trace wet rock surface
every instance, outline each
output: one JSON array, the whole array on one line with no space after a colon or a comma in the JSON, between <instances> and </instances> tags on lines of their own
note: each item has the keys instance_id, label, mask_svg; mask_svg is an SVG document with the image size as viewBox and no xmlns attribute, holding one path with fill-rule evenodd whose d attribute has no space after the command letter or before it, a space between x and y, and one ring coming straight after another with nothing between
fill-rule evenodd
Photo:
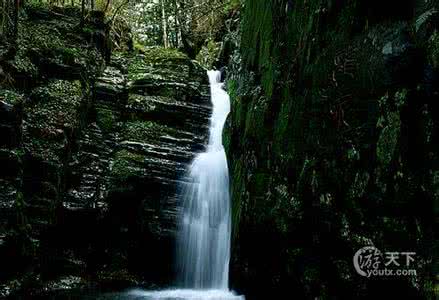
<instances>
[{"instance_id":1,"label":"wet rock surface","mask_svg":"<svg viewBox=\"0 0 439 300\"><path fill-rule=\"evenodd\" d=\"M437 175L438 171L437 130L438 72L437 1L353 1L332 3L325 1L286 1L246 1L240 26L224 40L234 40L238 48L228 60L227 84L232 100L232 111L225 137L232 180L233 220L235 235L234 260L231 265L232 282L250 299L280 299L289 294L298 299L363 299L387 297L394 298L432 299L436 296L437 252L437 235L435 231L438 215ZM402 251L408 248L417 253L413 268L417 270L417 276L363 278L354 270L352 259L356 251L371 244L383 251Z\"/></svg>"},{"instance_id":2,"label":"wet rock surface","mask_svg":"<svg viewBox=\"0 0 439 300\"><path fill-rule=\"evenodd\" d=\"M88 287L95 284L117 288L146 282L167 283L173 276L173 247L176 225L178 183L184 179L185 167L205 145L211 109L207 76L203 68L183 54L176 51L157 48L145 49L138 53L116 53L108 60L103 24L95 19L86 24L86 30L78 30L79 16L74 10L49 11L29 8L18 37L23 41L14 58L2 63L2 67L13 80L9 87L0 86L0 238L0 296L27 295L40 296L51 291Z\"/></svg>"}]
</instances>

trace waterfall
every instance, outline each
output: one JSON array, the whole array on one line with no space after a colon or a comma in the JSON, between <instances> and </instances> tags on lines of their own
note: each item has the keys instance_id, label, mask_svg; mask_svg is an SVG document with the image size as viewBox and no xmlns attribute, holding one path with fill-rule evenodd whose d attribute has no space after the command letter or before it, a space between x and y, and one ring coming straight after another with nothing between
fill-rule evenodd
<instances>
[{"instance_id":1,"label":"waterfall","mask_svg":"<svg viewBox=\"0 0 439 300\"><path fill-rule=\"evenodd\" d=\"M230 100L228 94L224 91L220 82L221 73L217 71L208 71L213 109L211 120L209 141L206 151L197 155L189 169L190 184L185 188L181 226L181 230L179 238L178 257L180 282L184 287L189 288L203 289L207 288L228 289L228 275L230 255L231 224L228 170L226 156L222 142L222 133L225 121L230 111Z\"/></svg>"},{"instance_id":2,"label":"waterfall","mask_svg":"<svg viewBox=\"0 0 439 300\"><path fill-rule=\"evenodd\" d=\"M179 289L148 292L139 290L132 291L131 295L143 297L153 300L157 299L200 300L245 300L244 296L239 296L230 291L228 287L231 229L231 216L229 188L229 179L226 155L222 143L222 133L225 122L230 110L230 101L229 96L224 89L220 79L221 75L219 71L208 71L213 110L210 122L209 141L205 152L198 154L188 168L188 174L189 182L182 185L182 207L180 223L180 229L177 244L177 257L179 284L185 289Z\"/></svg>"}]
</instances>

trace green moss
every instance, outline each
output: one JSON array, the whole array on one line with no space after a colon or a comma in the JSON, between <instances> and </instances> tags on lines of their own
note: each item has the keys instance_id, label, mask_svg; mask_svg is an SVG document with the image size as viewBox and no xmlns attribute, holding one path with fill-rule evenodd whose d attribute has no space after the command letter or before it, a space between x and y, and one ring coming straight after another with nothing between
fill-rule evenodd
<instances>
[{"instance_id":1,"label":"green moss","mask_svg":"<svg viewBox=\"0 0 439 300\"><path fill-rule=\"evenodd\" d=\"M161 136L166 135L176 136L176 130L170 127L163 125L150 121L134 121L125 123L125 126L122 132L122 136L124 140L143 142L146 142L150 140L155 139L154 140Z\"/></svg>"},{"instance_id":2,"label":"green moss","mask_svg":"<svg viewBox=\"0 0 439 300\"><path fill-rule=\"evenodd\" d=\"M247 111L245 122L245 136L248 138L254 138L262 142L266 138L268 134L267 127L265 123L266 118L266 114L268 110L268 103L267 98L263 97L259 97L254 103L253 107Z\"/></svg>"},{"instance_id":3,"label":"green moss","mask_svg":"<svg viewBox=\"0 0 439 300\"><path fill-rule=\"evenodd\" d=\"M257 68L262 74L262 82L267 97L271 97L273 89L273 85L275 80L273 65L272 54L273 44L274 40L273 35L273 20L272 16L273 10L273 6L271 1L256 1L245 6L244 13L244 21L242 35L242 47L249 50L244 52L244 60L246 64ZM258 44L258 48L254 46Z\"/></svg>"},{"instance_id":4,"label":"green moss","mask_svg":"<svg viewBox=\"0 0 439 300\"><path fill-rule=\"evenodd\" d=\"M27 120L34 126L41 128L45 127L49 129L51 127L61 128L66 126L73 127L78 123L79 117L78 119L79 108L83 98L81 85L79 81L73 81L55 80L46 85L33 90L30 96L32 100L29 106L26 106L25 111L27 116Z\"/></svg>"},{"instance_id":5,"label":"green moss","mask_svg":"<svg viewBox=\"0 0 439 300\"><path fill-rule=\"evenodd\" d=\"M24 96L14 91L2 89L0 89L0 101L2 101L11 105L18 105L24 102Z\"/></svg>"},{"instance_id":6,"label":"green moss","mask_svg":"<svg viewBox=\"0 0 439 300\"><path fill-rule=\"evenodd\" d=\"M26 74L31 77L36 77L38 73L38 69L28 56L24 56L19 51L19 55L17 55L15 59L12 61L12 65L18 73L25 74Z\"/></svg>"},{"instance_id":7,"label":"green moss","mask_svg":"<svg viewBox=\"0 0 439 300\"><path fill-rule=\"evenodd\" d=\"M26 45L32 45L33 49L46 50L50 50L59 48L63 46L64 42L61 34L55 26L51 26L47 23L41 22L34 22L28 21L23 23L23 25L19 27L19 33L18 40L19 44Z\"/></svg>"},{"instance_id":8,"label":"green moss","mask_svg":"<svg viewBox=\"0 0 439 300\"><path fill-rule=\"evenodd\" d=\"M408 105L408 90L404 88L399 91L395 93L395 104L398 109L400 109L403 107Z\"/></svg>"},{"instance_id":9,"label":"green moss","mask_svg":"<svg viewBox=\"0 0 439 300\"><path fill-rule=\"evenodd\" d=\"M153 111L157 107L156 106L152 100L157 100L161 102L167 102L171 100L167 98L159 96L151 96L139 95L134 93L130 93L129 95L128 102L128 106L130 110L144 112L149 112Z\"/></svg>"},{"instance_id":10,"label":"green moss","mask_svg":"<svg viewBox=\"0 0 439 300\"><path fill-rule=\"evenodd\" d=\"M54 80L49 82L49 84L40 87L32 91L31 98L32 96L33 100L40 101L44 103L51 102L74 103L78 102L77 98L82 95L81 83L78 81Z\"/></svg>"},{"instance_id":11,"label":"green moss","mask_svg":"<svg viewBox=\"0 0 439 300\"><path fill-rule=\"evenodd\" d=\"M282 103L279 114L278 115L274 122L273 145L275 155L281 164L288 164L301 165L302 163L304 147L305 126L305 122L302 117L304 112L304 99L298 95L295 101L286 101ZM285 95L285 99L288 99L289 91L284 91Z\"/></svg>"},{"instance_id":12,"label":"green moss","mask_svg":"<svg viewBox=\"0 0 439 300\"><path fill-rule=\"evenodd\" d=\"M56 78L59 76L72 76L77 74L57 74L47 69L47 66L56 64L69 67L75 67L84 76L89 74L96 75L95 73L103 63L103 57L95 47L90 47L90 40L84 38L80 33L76 32L75 27L79 22L79 16L69 16L67 12L60 14L54 14L51 10L39 8L27 8L32 15L23 19L20 24L17 44L19 44L18 54L13 63L18 72L25 72L35 77L40 72L49 77ZM41 15L47 15L40 21Z\"/></svg>"},{"instance_id":13,"label":"green moss","mask_svg":"<svg viewBox=\"0 0 439 300\"><path fill-rule=\"evenodd\" d=\"M150 63L173 63L178 62L187 61L188 59L187 55L175 49L170 48L156 47L152 47L150 48L146 48L144 49L145 57L145 61L149 62Z\"/></svg>"},{"instance_id":14,"label":"green moss","mask_svg":"<svg viewBox=\"0 0 439 300\"><path fill-rule=\"evenodd\" d=\"M106 132L109 132L113 130L117 122L117 118L112 110L99 108L96 113L96 121L99 127Z\"/></svg>"},{"instance_id":15,"label":"green moss","mask_svg":"<svg viewBox=\"0 0 439 300\"><path fill-rule=\"evenodd\" d=\"M45 85L35 89L30 94L31 101L25 106L24 111L25 126L24 131L24 144L26 149L35 155L50 160L60 162L65 154L66 140L65 130L68 129L72 130L79 127L81 108L83 98L81 84L77 81L54 80Z\"/></svg>"},{"instance_id":16,"label":"green moss","mask_svg":"<svg viewBox=\"0 0 439 300\"><path fill-rule=\"evenodd\" d=\"M77 48L73 47L69 48L60 48L56 49L57 53L57 55L59 55L62 61L68 64L75 64L84 53L83 53L82 49Z\"/></svg>"},{"instance_id":17,"label":"green moss","mask_svg":"<svg viewBox=\"0 0 439 300\"><path fill-rule=\"evenodd\" d=\"M247 232L266 227L274 228L271 233L285 238L286 244L305 250L310 245L295 238L308 226L307 216L318 216L316 225L319 229L313 238L315 243L330 246L332 240L325 239L328 235L347 241L336 245L352 253L366 244L384 245L389 248L398 248L396 240L417 244L424 234L429 241L430 227L420 225L414 231L409 226L412 215L401 215L395 210L411 207L420 196L426 208L431 206L430 200L433 196L415 195L421 186L424 191L433 190L424 184L428 167L415 166L409 162L408 154L417 153L423 162L435 160L429 135L431 109L416 101L414 107L420 106L418 112L424 116L422 120L413 115L407 125L407 106L411 98L422 97L422 85L416 76L408 84L394 71L401 67L412 68L411 64L422 54L423 42L417 53L402 52L400 62L391 61L385 53L387 44L407 45L414 41L408 20L402 21L392 13L369 24L370 11L380 12L381 6L369 7L360 1L328 1L324 0L286 1L246 1L242 13L242 42L240 46L242 61L236 59L228 69L228 89L232 100L231 129L227 131L231 142L228 153L231 169L234 212L233 222L239 222L240 234L247 235L237 240L237 262L248 257L239 247L246 238L255 243L264 243L264 236L252 237ZM349 284L354 292L350 298L358 297L357 290L370 288L368 283L360 287L352 276L351 261L326 252L321 258L331 263L332 273L341 275L332 279L319 272L315 264L307 260L301 270L295 269L300 261L293 262L281 257L275 275L289 283L298 279L304 286L304 297L330 298L332 291L329 285ZM407 129L412 133L419 132L428 147L420 144L412 151L406 136L400 136ZM438 67L436 37L432 36L427 53L429 61L434 67ZM241 265L254 273L263 271L267 266L254 261ZM409 169L420 175L417 179L407 180ZM259 100L267 98L268 105L261 106ZM283 253L284 246L270 248ZM322 290L315 293L313 286L320 286ZM387 218L385 225L381 221L384 214ZM417 91L412 87L420 85Z\"/></svg>"},{"instance_id":18,"label":"green moss","mask_svg":"<svg viewBox=\"0 0 439 300\"><path fill-rule=\"evenodd\" d=\"M229 15L231 12L236 11L241 7L241 1L239 0L229 0L228 2L227 0L223 6L224 13L225 15Z\"/></svg>"},{"instance_id":19,"label":"green moss","mask_svg":"<svg viewBox=\"0 0 439 300\"><path fill-rule=\"evenodd\" d=\"M429 61L435 68L439 68L439 32L435 31L433 35L430 38L428 42L428 57Z\"/></svg>"},{"instance_id":20,"label":"green moss","mask_svg":"<svg viewBox=\"0 0 439 300\"><path fill-rule=\"evenodd\" d=\"M85 25L82 29L83 33L88 34L92 34L95 30L96 29L86 26Z\"/></svg>"},{"instance_id":21,"label":"green moss","mask_svg":"<svg viewBox=\"0 0 439 300\"><path fill-rule=\"evenodd\" d=\"M143 164L144 160L144 156L142 155L133 153L127 150L121 150L116 153L114 157L114 161L111 170L112 178L118 182L126 182L129 178L134 177L143 176L143 169L139 168L139 165Z\"/></svg>"},{"instance_id":22,"label":"green moss","mask_svg":"<svg viewBox=\"0 0 439 300\"><path fill-rule=\"evenodd\" d=\"M192 61L184 54L174 49L167 49L159 47L145 48L142 54L132 55L126 56L128 63L128 79L131 81L137 81L141 80L144 83L155 84L165 82L177 82L186 84L189 83L194 82L194 76L199 76L200 66Z\"/></svg>"},{"instance_id":23,"label":"green moss","mask_svg":"<svg viewBox=\"0 0 439 300\"><path fill-rule=\"evenodd\" d=\"M232 171L233 177L231 181L232 186L231 187L232 211L233 238L235 239L239 231L238 228L239 228L242 208L245 202L246 191L245 176L246 176L243 161L234 161Z\"/></svg>"},{"instance_id":24,"label":"green moss","mask_svg":"<svg viewBox=\"0 0 439 300\"><path fill-rule=\"evenodd\" d=\"M398 145L399 138L400 134L401 121L398 113L389 113L388 119L388 123L386 127L382 131L377 144L377 155L379 162L385 166L389 165L393 158Z\"/></svg>"},{"instance_id":25,"label":"green moss","mask_svg":"<svg viewBox=\"0 0 439 300\"><path fill-rule=\"evenodd\" d=\"M139 71L144 69L148 66L160 66L184 64L191 60L184 54L174 49L159 47L151 47L149 48L143 48L140 55L134 55L129 58L130 62L128 68L129 73L135 73Z\"/></svg>"},{"instance_id":26,"label":"green moss","mask_svg":"<svg viewBox=\"0 0 439 300\"><path fill-rule=\"evenodd\" d=\"M215 65L218 61L221 49L220 44L213 41L214 40L209 40L206 45L202 47L202 48L196 57L196 59L201 65L207 69L213 69Z\"/></svg>"}]
</instances>

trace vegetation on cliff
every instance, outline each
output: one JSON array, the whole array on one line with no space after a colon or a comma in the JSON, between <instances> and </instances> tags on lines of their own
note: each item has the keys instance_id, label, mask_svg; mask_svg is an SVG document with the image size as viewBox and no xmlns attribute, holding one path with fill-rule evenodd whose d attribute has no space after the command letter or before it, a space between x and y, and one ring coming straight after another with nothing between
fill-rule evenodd
<instances>
[{"instance_id":1,"label":"vegetation on cliff","mask_svg":"<svg viewBox=\"0 0 439 300\"><path fill-rule=\"evenodd\" d=\"M437 137L437 111L434 104L438 96L437 84L438 72L434 57L434 45L438 29L437 6L433 0L414 4L408 1L385 3L374 1L245 1L240 27L236 31L240 36L240 51L231 57L228 70L228 86L232 99L232 114L227 135L233 188L235 240L234 281L248 296L263 299L292 292L299 299L359 299L387 295L416 298L433 298L437 265L433 263L438 251L433 225L437 217ZM357 250L371 244L383 251L403 251L408 248L417 253L417 276L378 280L365 280L356 273L352 265L352 257Z\"/></svg>"},{"instance_id":2,"label":"vegetation on cliff","mask_svg":"<svg viewBox=\"0 0 439 300\"><path fill-rule=\"evenodd\" d=\"M115 289L141 284L164 284L172 278L173 240L176 224L176 182L195 153L204 147L210 111L207 80L204 69L185 54L175 50L158 47L148 48L138 45L132 50L129 28L117 26L123 21L111 19L115 12L106 16L100 11L81 11L80 7L52 7L31 2L20 8L17 36L3 40L0 46L0 68L2 77L0 83L0 162L5 166L0 173L0 264L0 297L48 297L60 290L93 287ZM121 29L125 38L114 36L114 32Z\"/></svg>"},{"instance_id":3,"label":"vegetation on cliff","mask_svg":"<svg viewBox=\"0 0 439 300\"><path fill-rule=\"evenodd\" d=\"M56 297L56 291L83 288L119 289L131 286L163 287L172 282L179 182L185 181L185 169L196 153L205 148L211 111L206 68L221 68L233 104L224 137L231 176L234 232L231 267L232 286L250 300L284 298L286 294L298 299L365 299L382 297L420 299L432 299L438 295L437 222L439 207L438 139L439 55L439 8L437 1L283 0L106 0L38 1L0 0L0 275L0 297ZM413 266L417 275L367 278L358 275L352 263L355 252L364 246L373 246L383 251L417 252Z\"/></svg>"}]
</instances>

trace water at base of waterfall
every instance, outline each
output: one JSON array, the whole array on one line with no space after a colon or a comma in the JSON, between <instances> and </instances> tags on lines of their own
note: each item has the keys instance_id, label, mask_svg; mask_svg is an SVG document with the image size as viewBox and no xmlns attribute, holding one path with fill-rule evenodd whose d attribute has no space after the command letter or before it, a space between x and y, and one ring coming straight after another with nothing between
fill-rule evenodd
<instances>
[{"instance_id":1,"label":"water at base of waterfall","mask_svg":"<svg viewBox=\"0 0 439 300\"><path fill-rule=\"evenodd\" d=\"M230 291L220 290L202 290L180 289L173 289L158 291L152 291L144 290L137 288L139 289L132 289L121 292L106 292L106 293L88 290L62 290L38 297L39 296L32 296L32 299L39 300L46 300L50 299L57 300L70 300L74 299L81 300L245 300L244 296L239 296Z\"/></svg>"},{"instance_id":2,"label":"water at base of waterfall","mask_svg":"<svg viewBox=\"0 0 439 300\"><path fill-rule=\"evenodd\" d=\"M133 300L141 299L144 300L245 300L244 296L240 296L230 291L226 290L202 290L180 289L173 290L153 291L132 290L128 292L127 295L131 296Z\"/></svg>"}]
</instances>

